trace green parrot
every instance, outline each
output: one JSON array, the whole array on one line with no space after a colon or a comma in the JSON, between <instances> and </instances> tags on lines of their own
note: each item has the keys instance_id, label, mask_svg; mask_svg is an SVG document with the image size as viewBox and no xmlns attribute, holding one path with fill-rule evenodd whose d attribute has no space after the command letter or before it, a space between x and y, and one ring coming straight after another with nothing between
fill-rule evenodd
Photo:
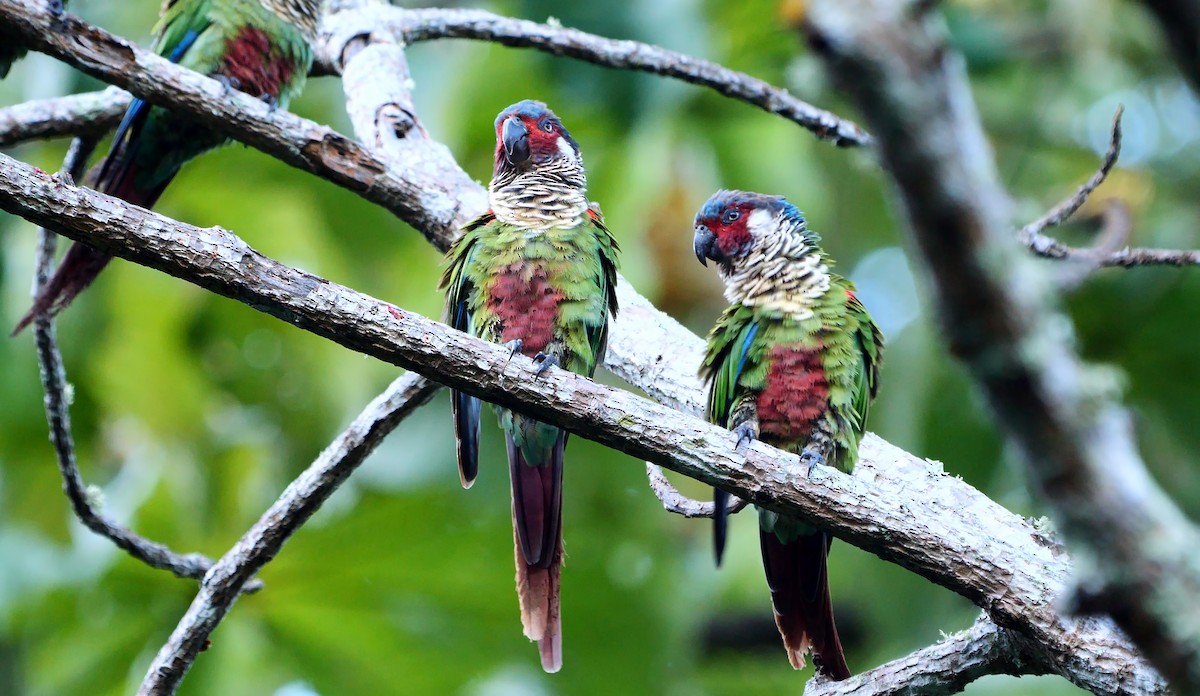
<instances>
[{"instance_id":1,"label":"green parrot","mask_svg":"<svg viewBox=\"0 0 1200 696\"><path fill-rule=\"evenodd\" d=\"M557 116L541 102L526 100L504 109L494 122L497 141L494 172L489 188L490 210L469 224L447 254L448 266L440 283L446 293L446 321L453 327L489 341L505 344L540 362L538 375L553 365L590 377L605 354L609 316L616 316L616 242L586 196L586 180L579 147ZM518 593L525 636L538 642L542 666L548 673L560 670L562 662L559 586L562 557L562 474L567 432L508 409L495 409L505 436L511 483ZM463 487L470 487L477 474L480 401L456 390L451 394L460 477Z\"/></svg>"},{"instance_id":2,"label":"green parrot","mask_svg":"<svg viewBox=\"0 0 1200 696\"><path fill-rule=\"evenodd\" d=\"M0 79L6 78L14 63L26 55L27 49L15 39L0 30ZM58 18L65 10L66 0L49 0L47 7L48 11Z\"/></svg>"},{"instance_id":3,"label":"green parrot","mask_svg":"<svg viewBox=\"0 0 1200 696\"><path fill-rule=\"evenodd\" d=\"M220 80L228 86L284 108L303 87L312 62L312 49L323 0L165 0L156 30L156 51L171 61ZM226 142L225 136L180 114L134 99L118 128L110 152L100 166L96 179L96 189L142 207L151 208L185 162ZM112 257L82 243L71 246L57 270L12 332L15 336L40 313L57 314L94 280Z\"/></svg>"},{"instance_id":4,"label":"green parrot","mask_svg":"<svg viewBox=\"0 0 1200 696\"><path fill-rule=\"evenodd\" d=\"M693 247L699 262L716 261L730 304L710 333L700 374L710 385L707 414L710 422L731 429L738 437L738 445L754 438L801 456L811 466L823 461L848 474L854 467L870 404L876 392L884 337L856 296L852 282L830 271L832 262L818 245L820 236L809 230L801 212L781 197L738 191L719 191L706 202L695 217ZM836 680L850 677L834 621L826 571L831 535L796 519L759 509L760 549L776 621L793 668L803 668L805 653L811 651L819 670ZM717 489L714 537L718 564L723 550L728 494Z\"/></svg>"}]
</instances>

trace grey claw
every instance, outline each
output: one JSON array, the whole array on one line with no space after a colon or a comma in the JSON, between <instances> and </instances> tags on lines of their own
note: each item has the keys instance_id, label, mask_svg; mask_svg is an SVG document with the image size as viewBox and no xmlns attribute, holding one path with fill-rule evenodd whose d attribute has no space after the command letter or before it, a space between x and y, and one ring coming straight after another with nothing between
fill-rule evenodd
<instances>
[{"instance_id":1,"label":"grey claw","mask_svg":"<svg viewBox=\"0 0 1200 696\"><path fill-rule=\"evenodd\" d=\"M824 458L819 452L805 447L801 454L801 463L807 463L806 478L811 476L812 472L816 466L825 464Z\"/></svg>"},{"instance_id":2,"label":"grey claw","mask_svg":"<svg viewBox=\"0 0 1200 696\"><path fill-rule=\"evenodd\" d=\"M754 441L757 437L753 427L746 423L743 423L735 428L733 431L738 437L737 441L735 445L735 450L740 449L743 445Z\"/></svg>"},{"instance_id":3,"label":"grey claw","mask_svg":"<svg viewBox=\"0 0 1200 696\"><path fill-rule=\"evenodd\" d=\"M539 377L552 366L557 366L559 363L557 357L540 352L533 357L534 362L539 363L537 370L535 372L535 376Z\"/></svg>"},{"instance_id":4,"label":"grey claw","mask_svg":"<svg viewBox=\"0 0 1200 696\"><path fill-rule=\"evenodd\" d=\"M264 93L259 95L259 99L267 104L269 108L269 113L274 113L279 107L279 102L275 97L269 94Z\"/></svg>"},{"instance_id":5,"label":"grey claw","mask_svg":"<svg viewBox=\"0 0 1200 696\"><path fill-rule=\"evenodd\" d=\"M522 349L523 343L521 339L514 339L504 344L504 346L510 348L509 361L518 352Z\"/></svg>"}]
</instances>

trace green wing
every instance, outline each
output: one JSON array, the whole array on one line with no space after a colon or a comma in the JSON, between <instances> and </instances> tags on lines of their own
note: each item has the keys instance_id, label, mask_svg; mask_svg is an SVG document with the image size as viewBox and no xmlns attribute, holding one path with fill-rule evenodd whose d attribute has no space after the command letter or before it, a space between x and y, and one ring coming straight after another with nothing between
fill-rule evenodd
<instances>
[{"instance_id":1,"label":"green wing","mask_svg":"<svg viewBox=\"0 0 1200 696\"><path fill-rule=\"evenodd\" d=\"M619 246L604 222L601 213L594 207L589 209L590 224L595 228L602 274L601 283L601 291L603 295L603 303L609 315L597 325L587 326L587 336L596 362L602 361L606 352L609 324L609 318L615 318L618 312L617 283L617 257Z\"/></svg>"},{"instance_id":2,"label":"green wing","mask_svg":"<svg viewBox=\"0 0 1200 696\"><path fill-rule=\"evenodd\" d=\"M870 405L878 389L879 372L882 363L883 335L873 321L863 305L853 293L849 291L846 311L855 329L855 340L861 359L861 369L856 371L853 403L855 414L855 429L860 433L864 430Z\"/></svg>"},{"instance_id":3,"label":"green wing","mask_svg":"<svg viewBox=\"0 0 1200 696\"><path fill-rule=\"evenodd\" d=\"M449 263L439 283L439 288L446 291L446 299L444 321L454 328L477 336L473 315L470 308L470 299L475 287L466 272L472 258L478 250L481 230L494 221L494 215L489 211L466 225L463 229L463 233L447 252ZM479 399L453 389L451 393L452 411L457 442L457 457L462 485L467 488L473 483L478 471L478 440L481 406Z\"/></svg>"},{"instance_id":4,"label":"green wing","mask_svg":"<svg viewBox=\"0 0 1200 696\"><path fill-rule=\"evenodd\" d=\"M732 409L739 397L738 383L753 347L759 326L751 310L741 305L733 305L724 312L710 333L705 357L700 370L701 377L710 382L707 416L710 422L727 428L731 425L728 421Z\"/></svg>"}]
</instances>

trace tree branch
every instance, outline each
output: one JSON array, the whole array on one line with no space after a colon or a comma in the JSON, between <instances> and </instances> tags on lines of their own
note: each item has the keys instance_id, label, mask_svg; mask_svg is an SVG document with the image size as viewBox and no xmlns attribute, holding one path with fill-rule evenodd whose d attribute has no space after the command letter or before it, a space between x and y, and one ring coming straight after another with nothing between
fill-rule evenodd
<instances>
[{"instance_id":1,"label":"tree branch","mask_svg":"<svg viewBox=\"0 0 1200 696\"><path fill-rule=\"evenodd\" d=\"M1121 243L1121 249L1110 249L1105 245L1089 248L1072 247L1044 234L1045 230L1060 225L1074 214L1106 178L1117 162L1121 145L1121 117L1124 110L1121 106L1114 115L1109 147L1097 172L1072 195L1058 204L1045 215L1022 228L1017 235L1018 240L1037 255L1046 258L1081 262L1090 268L1115 267L1129 268L1146 265L1169 265L1180 266L1200 264L1200 251L1130 248ZM1128 208L1122 207L1116 209L1110 208L1108 223L1127 230L1131 225Z\"/></svg>"},{"instance_id":2,"label":"tree branch","mask_svg":"<svg viewBox=\"0 0 1200 696\"><path fill-rule=\"evenodd\" d=\"M1137 452L1126 415L1113 400L1113 377L1081 363L1074 350L1069 321L1050 300L1050 286L1014 241L1007 225L1009 212L975 108L961 57L949 48L939 18L899 0L821 0L813 3L807 28L811 45L821 54L836 82L856 100L876 136L881 157L898 190L909 231L930 272L939 316L952 351L965 362L1026 464L1026 472L1085 565L1080 570L1084 582L1099 589L1099 605L1110 614L1181 693L1200 692L1200 560L1196 556L1200 535L1149 476Z\"/></svg>"},{"instance_id":3,"label":"tree branch","mask_svg":"<svg viewBox=\"0 0 1200 696\"><path fill-rule=\"evenodd\" d=\"M666 511L688 518L710 518L714 516L716 508L714 501L701 501L690 498L682 494L666 477L660 466L647 461L646 470L649 487L663 505ZM747 501L734 497L727 509L729 514L736 514L742 510L748 505Z\"/></svg>"},{"instance_id":4,"label":"tree branch","mask_svg":"<svg viewBox=\"0 0 1200 696\"><path fill-rule=\"evenodd\" d=\"M65 135L99 137L117 124L130 101L130 95L117 87L111 87L101 91L32 101L0 109L0 147L6 147L28 140L60 137Z\"/></svg>"},{"instance_id":5,"label":"tree branch","mask_svg":"<svg viewBox=\"0 0 1200 696\"><path fill-rule=\"evenodd\" d=\"M409 372L398 378L366 407L354 420L282 494L251 528L212 568L204 578L199 592L176 628L154 659L138 692L139 696L173 694L213 631L232 606L245 583L279 552L288 539L301 527L395 427L414 410L428 401L441 386Z\"/></svg>"},{"instance_id":6,"label":"tree branch","mask_svg":"<svg viewBox=\"0 0 1200 696\"><path fill-rule=\"evenodd\" d=\"M1046 674L1045 668L1026 653L1019 638L1010 631L997 626L985 615L979 618L973 626L902 658L885 664L842 681L832 681L819 674L806 685L804 696L908 696L915 693L924 696L941 696L959 693L970 683L984 676L995 674L1024 675Z\"/></svg>"},{"instance_id":7,"label":"tree branch","mask_svg":"<svg viewBox=\"0 0 1200 696\"><path fill-rule=\"evenodd\" d=\"M984 606L998 623L1022 632L1047 667L1094 691L1122 694L1162 693L1162 681L1105 621L1064 619L1054 611L1054 597L1069 582L1070 560L1044 534L958 480L872 436L865 437L854 477L820 466L806 479L798 458L757 443L738 451L728 431L630 394L555 368L535 380L535 363L511 352L320 278L271 261L222 228L202 229L174 221L89 190L69 186L0 154L0 207L114 254L156 268L266 312L357 351L434 377L440 382L661 465L764 506L818 524L851 543L897 563ZM621 311L626 330L655 346L666 325L633 304L634 312ZM698 383L686 393L677 373L650 357L643 374L666 376L663 393L680 393L688 404L699 402ZM684 353L699 349L700 339L673 337Z\"/></svg>"},{"instance_id":8,"label":"tree branch","mask_svg":"<svg viewBox=\"0 0 1200 696\"><path fill-rule=\"evenodd\" d=\"M70 422L65 370L56 340L53 322L43 314L36 318L34 332L49 431L63 483L63 490L79 520L92 532L107 538L134 558L156 569L168 570L179 578L201 579L214 562L200 553L180 554L161 544L147 539L110 519L98 510L78 467ZM33 292L35 296L52 274L57 235L43 226L40 231ZM60 181L72 182L81 175L86 162L96 143L93 138L74 140L64 162ZM244 588L246 592L255 592L263 586L256 580Z\"/></svg>"},{"instance_id":9,"label":"tree branch","mask_svg":"<svg viewBox=\"0 0 1200 696\"><path fill-rule=\"evenodd\" d=\"M398 42L407 44L443 38L462 38L495 42L508 46L532 48L558 56L566 56L605 67L651 73L710 88L727 97L753 105L792 121L837 146L870 146L870 137L855 124L809 104L763 81L712 62L639 42L611 39L560 26L504 17L480 10L427 8L407 9L381 4L356 2L343 4L342 11L331 14L323 24L334 45L347 45L353 37L388 31Z\"/></svg>"}]
</instances>

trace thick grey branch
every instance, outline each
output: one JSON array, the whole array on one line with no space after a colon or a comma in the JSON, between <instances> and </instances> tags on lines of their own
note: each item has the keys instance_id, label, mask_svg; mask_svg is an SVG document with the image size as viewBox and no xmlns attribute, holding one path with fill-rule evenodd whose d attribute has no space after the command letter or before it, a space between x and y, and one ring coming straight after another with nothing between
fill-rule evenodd
<instances>
[{"instance_id":1,"label":"thick grey branch","mask_svg":"<svg viewBox=\"0 0 1200 696\"><path fill-rule=\"evenodd\" d=\"M92 532L107 538L134 558L152 567L169 571L178 577L201 579L212 565L212 559L198 553L180 554L161 544L144 538L107 517L97 507L78 468L70 422L66 375L52 320L43 315L35 320L34 332L50 438L63 482L63 490L79 520ZM35 275L34 296L52 274L57 235L44 227L40 229ZM62 180L70 182L80 177L87 159L95 146L95 139L75 139L68 152L63 168ZM262 587L262 582L256 580L244 587L245 591L254 592Z\"/></svg>"},{"instance_id":2,"label":"thick grey branch","mask_svg":"<svg viewBox=\"0 0 1200 696\"><path fill-rule=\"evenodd\" d=\"M745 102L792 121L838 146L867 146L871 138L855 124L809 104L763 81L712 62L636 41L609 39L570 28L504 17L480 10L427 8L407 9L376 3L351 3L354 9L333 14L323 23L333 45L344 46L355 36L388 31L402 44L447 38L477 39L518 47L529 47L559 56L566 56L606 67L652 73L710 88L730 98Z\"/></svg>"},{"instance_id":3,"label":"thick grey branch","mask_svg":"<svg viewBox=\"0 0 1200 696\"><path fill-rule=\"evenodd\" d=\"M300 528L397 425L414 410L428 401L440 386L409 372L398 378L366 407L354 420L282 494L251 528L212 568L204 578L199 592L181 621L156 656L138 692L139 696L172 694L216 627L232 606L244 584L279 552L288 539Z\"/></svg>"},{"instance_id":4,"label":"thick grey branch","mask_svg":"<svg viewBox=\"0 0 1200 696\"><path fill-rule=\"evenodd\" d=\"M1162 683L1105 620L1065 620L1054 611L1053 600L1068 583L1071 567L1065 553L1044 534L931 463L919 460L872 436L865 437L854 477L820 466L809 480L797 458L757 443L736 452L729 432L629 393L554 368L536 380L534 362L414 314L263 257L225 229L189 227L86 189L67 186L45 174L0 154L0 207L110 252L166 272L240 301L357 351L434 377L440 382L498 404L508 406L635 456L661 465L764 506L813 521L851 543L901 565L982 605L999 624L1023 633L1048 668L1096 691L1124 694L1161 693ZM678 367L671 371L650 359L659 376L668 375L663 394L678 393L689 404L699 400L698 384L687 392ZM645 321L630 329L650 341L666 330L655 316L622 311L623 321ZM685 352L697 348L699 338L672 337Z\"/></svg>"},{"instance_id":5,"label":"thick grey branch","mask_svg":"<svg viewBox=\"0 0 1200 696\"><path fill-rule=\"evenodd\" d=\"M0 109L0 148L28 140L59 137L67 135L100 136L117 124L130 101L130 95L117 87L111 87L101 91L32 101Z\"/></svg>"},{"instance_id":6,"label":"thick grey branch","mask_svg":"<svg viewBox=\"0 0 1200 696\"><path fill-rule=\"evenodd\" d=\"M1105 371L1083 365L1074 351L1069 320L1056 309L1048 281L1011 237L1006 199L975 110L961 57L947 46L938 17L899 0L819 0L809 14L809 41L824 58L833 77L858 103L874 133L884 165L892 174L912 237L929 269L939 316L953 352L965 362L1027 465L1025 469L1083 563L1082 578L1099 589L1098 601L1090 603L1107 611L1182 694L1200 692L1200 561L1195 554L1200 535L1148 475L1136 449L1126 414L1114 403L1112 381Z\"/></svg>"},{"instance_id":7,"label":"thick grey branch","mask_svg":"<svg viewBox=\"0 0 1200 696\"><path fill-rule=\"evenodd\" d=\"M0 20L32 48L50 54L89 74L123 88L152 103L184 111L203 122L290 165L329 180L385 208L424 233L434 243L444 249L457 231L457 190L429 190L407 178L401 170L389 168L362 145L322 125L281 110L274 110L253 96L225 88L220 83L168 61L67 13L56 19L46 11L43 1L0 0ZM436 187L438 182L423 182Z\"/></svg>"},{"instance_id":8,"label":"thick grey branch","mask_svg":"<svg viewBox=\"0 0 1200 696\"><path fill-rule=\"evenodd\" d=\"M925 696L942 696L959 693L972 681L991 674L1033 675L1046 673L1039 661L1026 654L1019 638L1010 631L997 626L984 615L970 628L949 636L934 644L903 657L842 681L832 681L819 676L809 681L803 696L908 696L914 694Z\"/></svg>"}]
</instances>

